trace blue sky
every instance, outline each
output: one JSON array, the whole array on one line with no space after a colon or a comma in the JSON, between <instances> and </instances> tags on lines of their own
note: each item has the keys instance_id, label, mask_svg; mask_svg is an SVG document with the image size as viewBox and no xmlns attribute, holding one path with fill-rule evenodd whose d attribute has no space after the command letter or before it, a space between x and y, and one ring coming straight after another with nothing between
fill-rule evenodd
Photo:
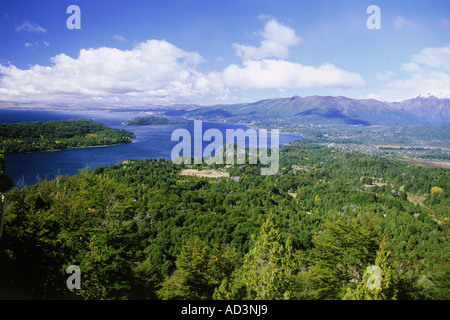
<instances>
[{"instance_id":1,"label":"blue sky","mask_svg":"<svg viewBox=\"0 0 450 320\"><path fill-rule=\"evenodd\" d=\"M266 98L316 95L342 95L354 98L375 98L381 100L399 100L427 94L450 98L450 0L414 1L372 1L229 0L131 0L127 1L81 0L34 0L1 0L0 5L0 101L38 102L95 102L122 105L192 103L206 104L248 102ZM81 11L81 29L69 30L66 25L68 5L78 5ZM365 22L372 15L365 12L370 5L378 5L381 13L381 29L369 30Z\"/></svg>"}]
</instances>

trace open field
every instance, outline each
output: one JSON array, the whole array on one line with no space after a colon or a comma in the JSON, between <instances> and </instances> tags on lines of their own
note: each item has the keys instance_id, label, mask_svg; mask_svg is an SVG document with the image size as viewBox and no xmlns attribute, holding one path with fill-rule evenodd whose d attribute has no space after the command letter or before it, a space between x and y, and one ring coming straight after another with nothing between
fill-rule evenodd
<instances>
[{"instance_id":1,"label":"open field","mask_svg":"<svg viewBox=\"0 0 450 320\"><path fill-rule=\"evenodd\" d=\"M418 159L413 159L409 160L405 160L408 164L416 166L419 166L431 168L441 168L450 169L450 162L440 161L429 161Z\"/></svg>"},{"instance_id":2,"label":"open field","mask_svg":"<svg viewBox=\"0 0 450 320\"><path fill-rule=\"evenodd\" d=\"M218 172L214 170L203 170L189 169L185 169L180 172L180 175L186 176L190 176L192 175L200 177L213 178L219 178L223 177L227 178L230 177L229 173L223 172Z\"/></svg>"},{"instance_id":3,"label":"open field","mask_svg":"<svg viewBox=\"0 0 450 320\"><path fill-rule=\"evenodd\" d=\"M403 145L374 145L372 146L378 149L382 148L391 149L406 149L404 150L412 149L410 150L419 149L428 149L433 150L437 149L444 150L450 150L450 148L445 147L433 146L427 146L419 145L415 146Z\"/></svg>"}]
</instances>

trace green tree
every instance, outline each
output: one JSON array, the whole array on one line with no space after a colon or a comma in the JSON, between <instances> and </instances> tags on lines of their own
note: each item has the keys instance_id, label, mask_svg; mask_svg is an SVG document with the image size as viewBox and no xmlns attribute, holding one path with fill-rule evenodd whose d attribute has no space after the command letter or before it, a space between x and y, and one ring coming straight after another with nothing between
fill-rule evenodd
<instances>
[{"instance_id":1,"label":"green tree","mask_svg":"<svg viewBox=\"0 0 450 320\"><path fill-rule=\"evenodd\" d=\"M176 260L176 269L174 273L164 281L161 289L157 292L160 299L206 299L212 295L213 288L209 282L208 267L208 257L210 249L208 245L197 236L190 236L187 240Z\"/></svg>"},{"instance_id":2,"label":"green tree","mask_svg":"<svg viewBox=\"0 0 450 320\"><path fill-rule=\"evenodd\" d=\"M0 152L0 238L2 237L3 233L4 217L5 213L6 201L6 193L12 186L12 181L10 177L5 173L6 169L6 164L5 151L3 150L1 151Z\"/></svg>"},{"instance_id":3,"label":"green tree","mask_svg":"<svg viewBox=\"0 0 450 320\"><path fill-rule=\"evenodd\" d=\"M6 169L6 162L5 153L7 153L3 150L0 150L0 193L4 193L8 191L12 186L12 181L10 177L5 173Z\"/></svg>"},{"instance_id":4,"label":"green tree","mask_svg":"<svg viewBox=\"0 0 450 320\"><path fill-rule=\"evenodd\" d=\"M363 216L362 218L356 219L357 218L350 219L340 218L335 221L325 223L324 230L315 239L315 247L312 253L315 264L312 269L314 285L314 295L319 299L340 299L349 283L354 281L361 282L366 266L374 263L378 247L379 227L378 229L379 222L375 217Z\"/></svg>"},{"instance_id":5,"label":"green tree","mask_svg":"<svg viewBox=\"0 0 450 320\"><path fill-rule=\"evenodd\" d=\"M364 274L362 282L359 283L355 289L349 288L348 287L347 292L343 298L345 300L395 300L397 294L395 286L395 282L394 275L390 261L390 252L387 248L387 242L383 239L380 244L375 261L375 265L372 265L367 268Z\"/></svg>"},{"instance_id":6,"label":"green tree","mask_svg":"<svg viewBox=\"0 0 450 320\"><path fill-rule=\"evenodd\" d=\"M285 246L282 245L279 230L274 226L273 217L271 213L260 229L258 238L253 237L253 245L249 252L245 255L243 263L235 272L231 281L225 281L215 293L215 299L265 299L269 300L289 298L289 285L295 268L295 264L292 258L291 247L289 243Z\"/></svg>"}]
</instances>

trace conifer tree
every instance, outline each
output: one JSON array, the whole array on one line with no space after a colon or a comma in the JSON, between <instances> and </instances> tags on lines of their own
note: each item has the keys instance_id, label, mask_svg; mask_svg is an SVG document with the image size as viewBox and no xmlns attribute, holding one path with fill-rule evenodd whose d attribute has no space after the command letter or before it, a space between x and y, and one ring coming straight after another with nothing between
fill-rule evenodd
<instances>
[{"instance_id":1,"label":"conifer tree","mask_svg":"<svg viewBox=\"0 0 450 320\"><path fill-rule=\"evenodd\" d=\"M378 246L378 220L371 217L364 217L362 218L349 220L341 218L333 222L329 222L325 224L324 230L315 240L315 248L313 252L315 263L312 269L314 285L314 295L319 299L339 299L343 291L350 282L359 281L363 278L364 267L373 263L375 259Z\"/></svg>"},{"instance_id":2,"label":"conifer tree","mask_svg":"<svg viewBox=\"0 0 450 320\"><path fill-rule=\"evenodd\" d=\"M290 244L283 246L281 242L279 231L275 226L273 221L273 217L270 213L266 221L262 226L258 238L253 237L254 244L250 250L245 256L242 266L236 271L231 282L224 282L221 286L215 293L215 299L246 299L253 300L262 299L267 300L284 299L289 298L289 284L295 265L292 257Z\"/></svg>"},{"instance_id":3,"label":"conifer tree","mask_svg":"<svg viewBox=\"0 0 450 320\"><path fill-rule=\"evenodd\" d=\"M190 236L187 240L176 260L176 266L177 268L173 274L162 284L162 288L158 292L158 296L163 299L205 299L213 293L208 282L209 277L207 272L208 268L208 254L210 249L206 243L201 240L198 236Z\"/></svg>"},{"instance_id":4,"label":"conifer tree","mask_svg":"<svg viewBox=\"0 0 450 320\"><path fill-rule=\"evenodd\" d=\"M390 252L387 248L387 242L383 239L380 244L377 254L375 264L368 267L365 272L362 280L355 289L348 288L346 295L342 298L345 300L395 300L396 298L395 281L391 265L389 260Z\"/></svg>"}]
</instances>

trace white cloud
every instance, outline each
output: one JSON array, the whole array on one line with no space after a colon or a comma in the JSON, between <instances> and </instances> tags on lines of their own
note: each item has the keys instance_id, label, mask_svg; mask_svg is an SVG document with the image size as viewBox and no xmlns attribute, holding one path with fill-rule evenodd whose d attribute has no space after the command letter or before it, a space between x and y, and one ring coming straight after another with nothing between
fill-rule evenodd
<instances>
[{"instance_id":1,"label":"white cloud","mask_svg":"<svg viewBox=\"0 0 450 320\"><path fill-rule=\"evenodd\" d=\"M243 59L243 65L238 65L234 64L227 67L222 73L225 86L233 88L250 89L275 89L280 91L292 88L333 87L340 88L361 87L365 86L365 82L359 74L348 72L326 62L319 67L305 66L298 63L284 60L288 57L290 47L294 46L301 43L302 39L296 35L295 30L280 23L270 16L266 15L260 15L259 18L268 20L265 25L263 31L257 32L263 39L258 47L234 43L233 46L236 50L236 54Z\"/></svg>"},{"instance_id":2,"label":"white cloud","mask_svg":"<svg viewBox=\"0 0 450 320\"><path fill-rule=\"evenodd\" d=\"M127 42L127 40L121 35L113 35L113 39L121 42Z\"/></svg>"},{"instance_id":3,"label":"white cloud","mask_svg":"<svg viewBox=\"0 0 450 320\"><path fill-rule=\"evenodd\" d=\"M413 72L419 72L421 70L420 67L417 63L413 62L409 62L402 64L401 69L402 71Z\"/></svg>"},{"instance_id":4,"label":"white cloud","mask_svg":"<svg viewBox=\"0 0 450 320\"><path fill-rule=\"evenodd\" d=\"M450 98L450 45L447 46L432 48L426 48L411 57L410 61L401 65L401 70L407 72L409 76L388 81L382 85L376 94L370 96L385 100L392 100L405 99L423 95L431 94L443 98Z\"/></svg>"},{"instance_id":5,"label":"white cloud","mask_svg":"<svg viewBox=\"0 0 450 320\"><path fill-rule=\"evenodd\" d=\"M412 28L417 26L417 24L415 22L408 20L401 16L399 16L394 20L393 24L395 28L399 29L403 27L412 27Z\"/></svg>"},{"instance_id":6,"label":"white cloud","mask_svg":"<svg viewBox=\"0 0 450 320\"><path fill-rule=\"evenodd\" d=\"M151 40L138 44L131 50L120 50L113 48L82 49L77 58L72 58L64 54L60 54L51 58L52 66L35 65L25 71L12 66L0 66L0 100L65 100L73 98L82 98L103 97L107 99L117 96L129 99L147 100L162 102L172 102L199 97L206 94L219 92L223 94L220 78L216 73L202 74L196 70L197 66L205 60L197 53L184 51L165 41Z\"/></svg>"},{"instance_id":7,"label":"white cloud","mask_svg":"<svg viewBox=\"0 0 450 320\"><path fill-rule=\"evenodd\" d=\"M376 73L376 75L375 76L378 81L385 81L394 77L397 75L394 71L390 70L388 70L388 71Z\"/></svg>"},{"instance_id":8,"label":"white cloud","mask_svg":"<svg viewBox=\"0 0 450 320\"><path fill-rule=\"evenodd\" d=\"M411 78L401 79L397 79L384 84L378 92L370 97L384 100L401 100L429 94L442 98L450 98L450 74L439 71L433 71L426 73L415 73Z\"/></svg>"},{"instance_id":9,"label":"white cloud","mask_svg":"<svg viewBox=\"0 0 450 320\"><path fill-rule=\"evenodd\" d=\"M343 88L356 87L361 87L365 85L364 81L360 75L342 70L331 64L326 63L317 68L310 66L304 66L300 64L282 60L277 60L266 59L262 60L248 60L243 62L243 67L236 65L231 65L224 70L223 75L226 86L248 89L268 89L291 88L333 87Z\"/></svg>"},{"instance_id":10,"label":"white cloud","mask_svg":"<svg viewBox=\"0 0 450 320\"><path fill-rule=\"evenodd\" d=\"M33 48L39 46L39 43L37 42L32 43L28 42L27 42L24 44L25 48ZM46 41L43 41L42 44L46 47L50 46L50 43Z\"/></svg>"},{"instance_id":11,"label":"white cloud","mask_svg":"<svg viewBox=\"0 0 450 320\"><path fill-rule=\"evenodd\" d=\"M365 82L359 74L348 72L326 62L318 67L306 66L293 62L274 59L244 60L242 65L233 64L220 71L201 72L198 67L206 61L196 52L187 52L165 41L149 40L138 44L130 50L122 50L107 47L82 49L75 58L62 54L52 57L50 66L35 65L27 69L20 69L12 65L0 65L0 100L9 101L69 101L79 100L143 102L164 104L192 102L205 97L216 97L216 99L234 99L230 94L230 90L272 89L281 90L292 88L308 88L319 87L352 88L365 86ZM279 42L286 44L294 38L288 36ZM268 28L267 39L273 39L269 34L272 29Z\"/></svg>"},{"instance_id":12,"label":"white cloud","mask_svg":"<svg viewBox=\"0 0 450 320\"><path fill-rule=\"evenodd\" d=\"M44 28L37 24L31 23L30 21L26 20L20 25L16 26L16 31L18 32L23 31L37 33L45 33L46 31Z\"/></svg>"},{"instance_id":13,"label":"white cloud","mask_svg":"<svg viewBox=\"0 0 450 320\"><path fill-rule=\"evenodd\" d=\"M440 68L445 70L450 71L450 44L449 46L434 48L427 48L423 49L420 53L413 55L411 59L415 63L424 65L428 67L436 68Z\"/></svg>"},{"instance_id":14,"label":"white cloud","mask_svg":"<svg viewBox=\"0 0 450 320\"><path fill-rule=\"evenodd\" d=\"M270 19L266 24L263 31L259 31L259 35L264 39L261 42L259 47L250 46L236 43L233 44L237 55L245 60L249 60L271 58L286 58L289 54L289 48L298 44L302 41L300 37L298 37L293 29L281 24L274 19Z\"/></svg>"},{"instance_id":15,"label":"white cloud","mask_svg":"<svg viewBox=\"0 0 450 320\"><path fill-rule=\"evenodd\" d=\"M258 17L258 19L264 20L265 19L273 19L274 17L273 15L267 14L259 14Z\"/></svg>"}]
</instances>

